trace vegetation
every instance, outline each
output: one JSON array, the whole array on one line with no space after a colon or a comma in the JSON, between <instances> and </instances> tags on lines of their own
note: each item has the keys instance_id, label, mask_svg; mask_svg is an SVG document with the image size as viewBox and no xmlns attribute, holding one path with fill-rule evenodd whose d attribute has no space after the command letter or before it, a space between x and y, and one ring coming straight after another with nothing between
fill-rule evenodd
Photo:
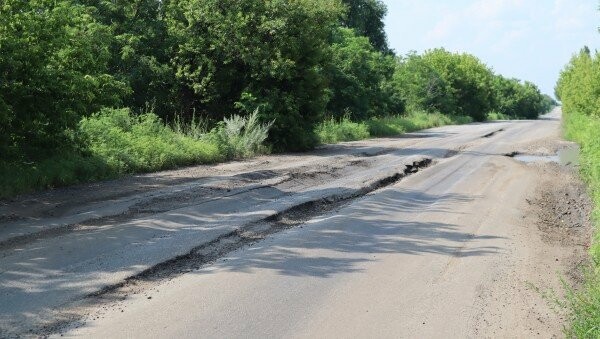
<instances>
[{"instance_id":1,"label":"vegetation","mask_svg":"<svg viewBox=\"0 0 600 339\"><path fill-rule=\"evenodd\" d=\"M503 79L473 55L452 53L441 49L399 57L389 48L384 28L385 6L380 0L30 0L4 0L0 6L0 198L30 190L200 163L209 163L271 151L297 151L309 149L320 143L396 134L407 131L461 121L485 120L492 111L508 117L534 118L547 109L547 100L532 83Z\"/></svg>"},{"instance_id":2,"label":"vegetation","mask_svg":"<svg viewBox=\"0 0 600 339\"><path fill-rule=\"evenodd\" d=\"M579 54L575 55L562 72L556 88L556 94L563 104L563 115L566 137L581 144L581 173L589 185L591 194L596 206L594 217L596 227L600 227L600 138L598 132L600 128L600 55L596 52L593 56L588 48L584 48ZM570 337L589 338L595 338L600 337L600 232L596 229L595 241L591 249L591 255L594 262L582 291L571 293L569 300L572 312L571 325L567 333Z\"/></svg>"},{"instance_id":3,"label":"vegetation","mask_svg":"<svg viewBox=\"0 0 600 339\"><path fill-rule=\"evenodd\" d=\"M260 124L256 112L247 117L234 116L225 120L208 132L204 128L202 122L193 121L187 125L177 124L173 127L164 124L156 114L150 112L133 116L128 109L102 109L99 113L83 118L76 129L77 137L82 151L57 154L37 162L10 163L0 162L0 196L8 196L21 192L42 187L52 187L116 177L126 173L148 172L201 163L214 163L269 152L263 143L267 136L270 124Z\"/></svg>"},{"instance_id":4,"label":"vegetation","mask_svg":"<svg viewBox=\"0 0 600 339\"><path fill-rule=\"evenodd\" d=\"M423 111L418 111L403 115L390 115L383 117L375 117L359 123L351 121L347 116L337 120L332 118L319 124L316 129L319 140L323 143L333 143L345 141L353 141L377 137L398 136L405 133L424 129L443 126L453 124L464 124L473 122L472 118L465 116L451 116L439 113L431 113Z\"/></svg>"}]
</instances>

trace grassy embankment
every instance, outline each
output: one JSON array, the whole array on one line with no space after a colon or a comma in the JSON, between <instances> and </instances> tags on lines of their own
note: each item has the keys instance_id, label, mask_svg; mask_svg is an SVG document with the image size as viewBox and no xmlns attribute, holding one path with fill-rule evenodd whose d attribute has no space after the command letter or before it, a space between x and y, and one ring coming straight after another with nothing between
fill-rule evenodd
<instances>
[{"instance_id":1,"label":"grassy embankment","mask_svg":"<svg viewBox=\"0 0 600 339\"><path fill-rule=\"evenodd\" d=\"M565 134L567 138L581 144L581 174L590 187L590 192L596 207L593 216L595 227L595 235L590 252L592 259L592 265L586 273L586 280L582 289L577 292L571 291L568 296L568 306L571 311L571 323L566 333L569 337L584 338L600 338L600 234L599 230L600 222L600 118L581 114L565 114Z\"/></svg>"}]
</instances>

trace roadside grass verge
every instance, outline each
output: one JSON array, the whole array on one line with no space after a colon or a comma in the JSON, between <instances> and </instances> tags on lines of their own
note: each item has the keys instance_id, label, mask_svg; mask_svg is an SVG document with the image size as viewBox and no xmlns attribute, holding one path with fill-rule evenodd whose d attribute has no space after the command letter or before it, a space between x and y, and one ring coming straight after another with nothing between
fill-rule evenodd
<instances>
[{"instance_id":1,"label":"roadside grass verge","mask_svg":"<svg viewBox=\"0 0 600 339\"><path fill-rule=\"evenodd\" d=\"M324 144L348 141L353 141L366 139L374 137L382 137L397 136L409 132L430 128L454 124L464 124L473 122L472 118L463 116L450 116L439 113L431 113L420 111L403 115L389 116L376 118L372 118L364 122L352 122L346 117L339 120L331 119L325 121L318 125L316 129L316 133L321 143Z\"/></svg>"},{"instance_id":2,"label":"roadside grass verge","mask_svg":"<svg viewBox=\"0 0 600 339\"><path fill-rule=\"evenodd\" d=\"M600 212L600 139L599 135L600 127L600 118L581 114L574 114L564 113L565 123L565 137L580 144L581 148L580 162L582 176L589 186L591 195L595 205L593 217L595 228L595 235L590 251L593 265L586 274L586 281L580 291L569 291L567 302L571 312L570 327L565 330L568 337L585 338L600 338L600 332Z\"/></svg>"},{"instance_id":3,"label":"roadside grass verge","mask_svg":"<svg viewBox=\"0 0 600 339\"><path fill-rule=\"evenodd\" d=\"M321 144L330 144L340 142L367 139L371 136L369 130L369 126L364 122L353 122L347 117L343 117L342 119L338 120L331 118L322 122L316 127L315 132L318 137Z\"/></svg>"},{"instance_id":4,"label":"roadside grass verge","mask_svg":"<svg viewBox=\"0 0 600 339\"><path fill-rule=\"evenodd\" d=\"M226 119L209 132L202 130L197 126L185 126L180 123L171 126L166 124L157 116L151 112L135 116L127 109L104 109L95 115L82 119L76 132L78 141L73 143L86 146L60 150L50 157L40 156L37 160L0 161L0 198L5 198L30 191L114 178L127 174L151 172L199 164L210 164L237 158L247 157L270 151L264 144L270 124L259 124L256 113L244 118L236 116Z\"/></svg>"},{"instance_id":5,"label":"roadside grass verge","mask_svg":"<svg viewBox=\"0 0 600 339\"><path fill-rule=\"evenodd\" d=\"M487 113L487 120L489 121L508 120L519 119L503 113L492 111Z\"/></svg>"}]
</instances>

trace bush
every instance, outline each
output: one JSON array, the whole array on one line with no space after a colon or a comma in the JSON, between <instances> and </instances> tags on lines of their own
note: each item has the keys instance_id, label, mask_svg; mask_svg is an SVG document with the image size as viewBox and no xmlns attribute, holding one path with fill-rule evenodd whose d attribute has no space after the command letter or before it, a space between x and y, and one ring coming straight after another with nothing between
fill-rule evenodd
<instances>
[{"instance_id":1,"label":"bush","mask_svg":"<svg viewBox=\"0 0 600 339\"><path fill-rule=\"evenodd\" d=\"M93 8L86 7L67 0L5 0L0 7L0 150L4 157L32 159L70 144L69 131L75 127L82 116L93 113L105 105L116 105L127 91L125 84L116 80L108 71L110 31L107 27L95 21L92 16Z\"/></svg>"},{"instance_id":2,"label":"bush","mask_svg":"<svg viewBox=\"0 0 600 339\"><path fill-rule=\"evenodd\" d=\"M193 109L216 120L220 120L235 111L244 116L259 108L261 121L275 121L270 131L269 140L275 150L301 150L311 148L317 141L313 131L316 124L321 121L327 100L326 79L323 69L328 59L328 43L333 28L338 25L344 8L338 0L304 0L290 1L268 0L174 0L168 2L167 9L168 30L176 42L172 60L177 71L177 76L184 87L182 95L188 109Z\"/></svg>"},{"instance_id":3,"label":"bush","mask_svg":"<svg viewBox=\"0 0 600 339\"><path fill-rule=\"evenodd\" d=\"M322 123L317 127L316 132L322 143L330 143L359 140L375 137L397 136L408 132L447 125L452 124L463 124L470 123L474 120L469 117L452 117L439 113L430 113L422 111L417 111L404 116L399 115L374 118L359 123L351 121L347 116L339 120L331 119Z\"/></svg>"},{"instance_id":4,"label":"bush","mask_svg":"<svg viewBox=\"0 0 600 339\"><path fill-rule=\"evenodd\" d=\"M268 153L269 149L264 143L268 137L268 133L273 123L261 124L258 121L258 110L248 117L243 117L236 115L226 119L222 122L206 136L206 139L216 143L223 154L228 158L238 158L249 157L261 153Z\"/></svg>"},{"instance_id":5,"label":"bush","mask_svg":"<svg viewBox=\"0 0 600 339\"><path fill-rule=\"evenodd\" d=\"M321 123L316 128L316 134L319 138L320 143L324 144L367 139L370 137L368 126L364 123L353 122L346 116L339 120L332 118Z\"/></svg>"},{"instance_id":6,"label":"bush","mask_svg":"<svg viewBox=\"0 0 600 339\"><path fill-rule=\"evenodd\" d=\"M102 159L89 155L85 155L71 149L63 149L63 151L57 153L46 159L33 162L26 162L12 161L10 162L0 161L0 198L6 198L21 193L28 192L34 190L51 188L116 177L118 173Z\"/></svg>"},{"instance_id":7,"label":"bush","mask_svg":"<svg viewBox=\"0 0 600 339\"><path fill-rule=\"evenodd\" d=\"M341 28L334 33L334 42L331 47L331 61L328 66L329 89L331 97L327 106L327 111L339 119L344 115L349 115L350 120L361 121L377 115L399 114L403 112L403 103L392 86L391 80L397 63L392 56L386 55L374 49L366 37L357 36L353 30Z\"/></svg>"},{"instance_id":8,"label":"bush","mask_svg":"<svg viewBox=\"0 0 600 339\"><path fill-rule=\"evenodd\" d=\"M453 124L463 124L470 123L474 120L469 117L452 117L439 113L430 113L422 111L415 111L417 112L412 112L405 116L390 116L382 118L375 118L368 121L370 132L372 136L392 136L414 131Z\"/></svg>"},{"instance_id":9,"label":"bush","mask_svg":"<svg viewBox=\"0 0 600 339\"><path fill-rule=\"evenodd\" d=\"M487 115L487 120L489 121L508 120L515 119L515 117L502 113L495 111L489 111Z\"/></svg>"},{"instance_id":10,"label":"bush","mask_svg":"<svg viewBox=\"0 0 600 339\"><path fill-rule=\"evenodd\" d=\"M212 163L225 160L226 156L220 152L219 146L211 142L176 133L173 129L165 125L154 113L148 113L137 116L131 115L128 109L104 109L99 113L84 119L80 122L79 130L86 142L91 153L107 162L110 166L121 173L146 172L200 163Z\"/></svg>"},{"instance_id":11,"label":"bush","mask_svg":"<svg viewBox=\"0 0 600 339\"><path fill-rule=\"evenodd\" d=\"M469 116L478 121L485 120L487 112L491 109L492 95L491 85L494 74L489 68L473 55L451 53L443 49L435 49L426 52L422 55L410 54L405 58L400 60L400 64L394 78L398 88L404 89L403 95L409 109L416 110L425 110L431 112L439 111L445 114Z\"/></svg>"}]
</instances>

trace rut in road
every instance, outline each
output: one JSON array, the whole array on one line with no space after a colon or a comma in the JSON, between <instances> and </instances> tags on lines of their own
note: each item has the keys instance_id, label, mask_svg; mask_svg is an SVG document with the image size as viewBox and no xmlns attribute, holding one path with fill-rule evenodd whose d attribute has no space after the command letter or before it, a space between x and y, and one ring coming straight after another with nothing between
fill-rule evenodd
<instances>
[{"instance_id":1,"label":"rut in road","mask_svg":"<svg viewBox=\"0 0 600 339\"><path fill-rule=\"evenodd\" d=\"M271 235L302 224L314 218L332 211L366 195L385 188L398 182L404 178L431 166L434 162L429 157L405 166L405 170L379 180L367 186L350 193L338 195L332 195L300 204L268 217L241 227L210 242L199 246L193 249L188 253L158 264L134 276L127 278L122 282L105 288L89 295L89 297L112 300L124 297L132 291L123 291L125 287L133 286L137 289L145 282L155 282L172 278L185 273L200 269L204 265L209 263L229 253L262 240Z\"/></svg>"}]
</instances>

